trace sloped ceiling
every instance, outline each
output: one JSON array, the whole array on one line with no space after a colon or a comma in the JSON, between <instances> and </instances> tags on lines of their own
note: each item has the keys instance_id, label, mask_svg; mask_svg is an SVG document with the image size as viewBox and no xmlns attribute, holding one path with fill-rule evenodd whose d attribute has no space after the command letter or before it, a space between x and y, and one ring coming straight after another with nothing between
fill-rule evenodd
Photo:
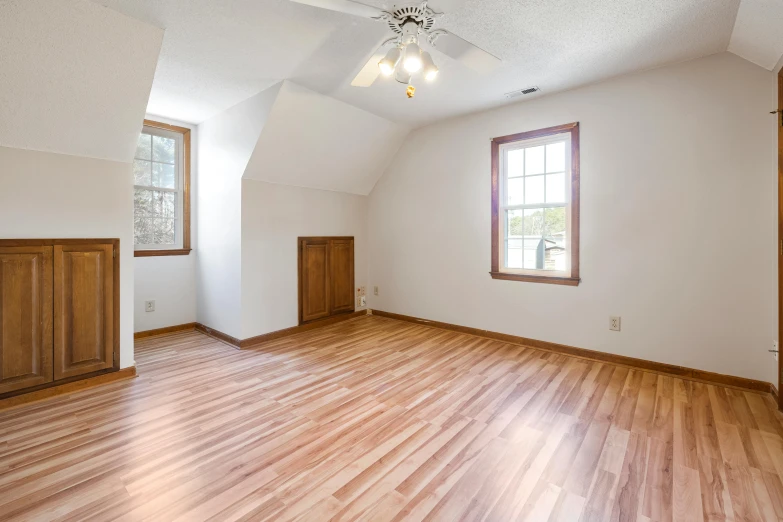
<instances>
[{"instance_id":1,"label":"sloped ceiling","mask_svg":"<svg viewBox=\"0 0 783 522\"><path fill-rule=\"evenodd\" d=\"M436 52L432 52L442 72L433 84L416 81L418 89L415 99L406 99L403 86L385 77L369 88L351 87L350 82L382 41L392 35L385 23L281 0L93 0L166 29L166 35L150 101L149 112L197 123L284 78L398 123L416 127L450 116L510 103L503 93L535 84L545 94L628 73L726 51L741 0L431 0L428 5L446 15L437 23L502 58L504 64L492 74L481 75ZM360 0L390 10L394 5L415 4L421 0Z\"/></svg>"},{"instance_id":2,"label":"sloped ceiling","mask_svg":"<svg viewBox=\"0 0 783 522\"><path fill-rule=\"evenodd\" d=\"M282 85L242 178L289 185L368 195L401 145L409 129L350 105L286 81Z\"/></svg>"},{"instance_id":3,"label":"sloped ceiling","mask_svg":"<svg viewBox=\"0 0 783 522\"><path fill-rule=\"evenodd\" d=\"M773 70L783 54L783 0L742 0L737 16L728 50L733 53L766 69Z\"/></svg>"},{"instance_id":4,"label":"sloped ceiling","mask_svg":"<svg viewBox=\"0 0 783 522\"><path fill-rule=\"evenodd\" d=\"M131 161L145 111L163 37L163 30L86 0L2 0L0 4L0 146L38 150L127 162Z\"/></svg>"}]
</instances>

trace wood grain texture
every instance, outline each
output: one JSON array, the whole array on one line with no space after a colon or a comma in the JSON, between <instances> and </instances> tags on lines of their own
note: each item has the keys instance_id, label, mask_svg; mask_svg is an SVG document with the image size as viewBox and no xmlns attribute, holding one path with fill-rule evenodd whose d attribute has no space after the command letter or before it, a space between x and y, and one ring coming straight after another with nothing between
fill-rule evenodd
<instances>
[{"instance_id":1,"label":"wood grain texture","mask_svg":"<svg viewBox=\"0 0 783 522\"><path fill-rule=\"evenodd\" d=\"M114 365L113 349L118 328L115 328L114 269L114 259L113 246L104 244L82 244L78 245L54 245L54 379L58 380L110 368Z\"/></svg>"},{"instance_id":2,"label":"wood grain texture","mask_svg":"<svg viewBox=\"0 0 783 522\"><path fill-rule=\"evenodd\" d=\"M55 383L55 385L22 394L0 399L0 410L6 410L50 398L74 393L78 391L89 389L100 385L136 377L136 367L123 368L125 369L107 371L97 375L84 378L75 378L70 381L61 384Z\"/></svg>"},{"instance_id":3,"label":"wood grain texture","mask_svg":"<svg viewBox=\"0 0 783 522\"><path fill-rule=\"evenodd\" d=\"M354 238L349 236L320 236L318 237L299 237L297 241L298 249L298 314L300 326L305 324L339 314L351 313L355 311L354 300Z\"/></svg>"},{"instance_id":4,"label":"wood grain texture","mask_svg":"<svg viewBox=\"0 0 783 522\"><path fill-rule=\"evenodd\" d=\"M196 329L196 322L182 324L137 332L134 332L134 339L138 339L172 333L182 331L192 330Z\"/></svg>"},{"instance_id":5,"label":"wood grain texture","mask_svg":"<svg viewBox=\"0 0 783 522\"><path fill-rule=\"evenodd\" d=\"M0 520L314 520L488 520L574 521L587 520L777 520L783 512L783 419L769 395L727 389L421 325L371 315L238 351L194 330L141 339L135 345L140 377L0 412ZM717 421L750 440L750 447L718 435Z\"/></svg>"},{"instance_id":6,"label":"wood grain texture","mask_svg":"<svg viewBox=\"0 0 783 522\"><path fill-rule=\"evenodd\" d=\"M741 377L733 376L624 356L522 337L485 330L424 319L372 309L372 314L395 319L502 341L548 351L599 361L622 365L698 382L717 384L722 386L767 393L777 398L777 389L769 383Z\"/></svg>"},{"instance_id":7,"label":"wood grain texture","mask_svg":"<svg viewBox=\"0 0 783 522\"><path fill-rule=\"evenodd\" d=\"M52 340L52 308L53 246L0 247L0 394L47 383L53 381Z\"/></svg>"},{"instance_id":8,"label":"wood grain texture","mask_svg":"<svg viewBox=\"0 0 783 522\"><path fill-rule=\"evenodd\" d=\"M329 245L330 282L331 314L354 311L354 239L330 239Z\"/></svg>"},{"instance_id":9,"label":"wood grain texture","mask_svg":"<svg viewBox=\"0 0 783 522\"><path fill-rule=\"evenodd\" d=\"M330 279L329 239L299 238L299 254L300 286L301 290L300 297L300 324L326 317L330 314L330 292L331 288Z\"/></svg>"}]
</instances>

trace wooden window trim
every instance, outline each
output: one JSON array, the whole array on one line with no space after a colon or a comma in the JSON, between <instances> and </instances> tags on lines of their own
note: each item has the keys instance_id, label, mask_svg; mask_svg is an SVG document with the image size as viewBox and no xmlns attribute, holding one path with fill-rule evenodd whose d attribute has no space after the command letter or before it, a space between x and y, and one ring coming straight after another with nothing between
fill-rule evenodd
<instances>
[{"instance_id":1,"label":"wooden window trim","mask_svg":"<svg viewBox=\"0 0 783 522\"><path fill-rule=\"evenodd\" d=\"M567 124L494 138L491 142L491 263L490 276L494 279L576 286L581 282L579 268L580 170L579 122ZM519 141L570 132L571 143L571 277L557 277L542 275L518 274L500 271L499 215L500 165L500 146L504 144Z\"/></svg>"},{"instance_id":2,"label":"wooden window trim","mask_svg":"<svg viewBox=\"0 0 783 522\"><path fill-rule=\"evenodd\" d=\"M191 129L150 120L144 119L143 126L167 130L179 133L183 135L183 220L182 228L183 240L183 248L179 249L155 250L134 250L134 257L146 257L169 256L188 255L191 251L191 196L190 192L191 186Z\"/></svg>"}]
</instances>

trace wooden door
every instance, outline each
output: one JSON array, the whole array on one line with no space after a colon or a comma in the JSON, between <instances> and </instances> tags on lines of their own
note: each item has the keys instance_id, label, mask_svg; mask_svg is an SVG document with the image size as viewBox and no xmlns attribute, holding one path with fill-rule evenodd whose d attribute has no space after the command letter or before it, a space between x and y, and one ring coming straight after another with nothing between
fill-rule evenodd
<instances>
[{"instance_id":1,"label":"wooden door","mask_svg":"<svg viewBox=\"0 0 783 522\"><path fill-rule=\"evenodd\" d=\"M331 313L354 312L354 243L353 238L341 239L330 239L330 248L329 252L330 262L330 275Z\"/></svg>"},{"instance_id":2,"label":"wooden door","mask_svg":"<svg viewBox=\"0 0 783 522\"><path fill-rule=\"evenodd\" d=\"M51 382L53 378L52 361L52 246L30 246L26 247L0 247L0 394Z\"/></svg>"},{"instance_id":3,"label":"wooden door","mask_svg":"<svg viewBox=\"0 0 783 522\"><path fill-rule=\"evenodd\" d=\"M299 307L300 323L302 323L326 317L330 314L329 256L329 243L328 239L306 238L300 238L299 245L299 270L300 300Z\"/></svg>"},{"instance_id":4,"label":"wooden door","mask_svg":"<svg viewBox=\"0 0 783 522\"><path fill-rule=\"evenodd\" d=\"M109 244L54 245L54 380L71 377L112 367L115 331L114 316L114 279L113 246Z\"/></svg>"}]
</instances>

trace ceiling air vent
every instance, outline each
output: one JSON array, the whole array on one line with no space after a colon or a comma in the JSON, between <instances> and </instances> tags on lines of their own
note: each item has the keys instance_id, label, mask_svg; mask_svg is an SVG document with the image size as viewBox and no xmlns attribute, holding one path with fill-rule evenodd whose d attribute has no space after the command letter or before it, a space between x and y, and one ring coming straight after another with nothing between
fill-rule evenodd
<instances>
[{"instance_id":1,"label":"ceiling air vent","mask_svg":"<svg viewBox=\"0 0 783 522\"><path fill-rule=\"evenodd\" d=\"M536 85L531 87L525 88L505 93L505 97L509 99L515 98L521 96L531 94L540 90Z\"/></svg>"}]
</instances>

